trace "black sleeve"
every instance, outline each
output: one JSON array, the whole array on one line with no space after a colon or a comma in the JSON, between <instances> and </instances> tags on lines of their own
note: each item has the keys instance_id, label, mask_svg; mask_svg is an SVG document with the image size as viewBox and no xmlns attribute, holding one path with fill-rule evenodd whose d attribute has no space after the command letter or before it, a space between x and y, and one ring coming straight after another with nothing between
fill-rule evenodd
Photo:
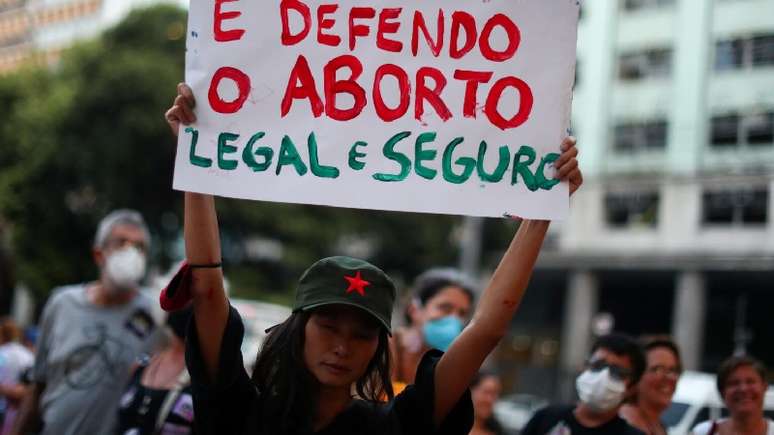
<instances>
[{"instance_id":1,"label":"black sleeve","mask_svg":"<svg viewBox=\"0 0 774 435\"><path fill-rule=\"evenodd\" d=\"M525 426L520 433L522 435L542 435L539 429L543 425L542 422L544 420L545 408L538 411L533 415Z\"/></svg>"},{"instance_id":2,"label":"black sleeve","mask_svg":"<svg viewBox=\"0 0 774 435\"><path fill-rule=\"evenodd\" d=\"M521 431L520 435L544 435L561 421L565 419L570 414L575 407L571 405L555 405L553 406L548 406L537 411Z\"/></svg>"},{"instance_id":3,"label":"black sleeve","mask_svg":"<svg viewBox=\"0 0 774 435\"><path fill-rule=\"evenodd\" d=\"M397 415L404 434L409 435L427 435L432 434L455 435L467 435L472 427L473 421L473 407L469 390L466 391L437 429L433 421L434 407L435 379L434 380L435 368L443 353L437 350L429 350L423 357L417 369L415 383L406 387L393 401L393 410Z\"/></svg>"},{"instance_id":4,"label":"black sleeve","mask_svg":"<svg viewBox=\"0 0 774 435\"><path fill-rule=\"evenodd\" d=\"M243 364L241 345L244 333L244 327L237 310L230 306L227 323L223 334L217 378L214 383L210 381L201 353L195 323L193 316L188 326L186 345L186 364L191 377L191 390L193 398L196 433L201 435L214 434L240 434L244 432L247 418L257 411L258 391L248 376Z\"/></svg>"},{"instance_id":5,"label":"black sleeve","mask_svg":"<svg viewBox=\"0 0 774 435\"><path fill-rule=\"evenodd\" d=\"M622 419L625 426L625 429L620 432L626 433L626 435L646 435L645 432L644 432L637 428L628 424L625 420Z\"/></svg>"}]
</instances>

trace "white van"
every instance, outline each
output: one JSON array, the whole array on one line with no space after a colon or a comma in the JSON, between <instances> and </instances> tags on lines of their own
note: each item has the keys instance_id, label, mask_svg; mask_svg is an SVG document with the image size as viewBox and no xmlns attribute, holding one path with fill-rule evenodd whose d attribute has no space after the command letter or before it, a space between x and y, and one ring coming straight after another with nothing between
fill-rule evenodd
<instances>
[{"instance_id":1,"label":"white van","mask_svg":"<svg viewBox=\"0 0 774 435\"><path fill-rule=\"evenodd\" d=\"M723 418L729 415L716 388L716 378L714 374L687 371L682 374L678 383L671 405L662 416L662 420L667 428L669 435L687 435L696 424L706 420ZM774 418L774 387L769 386L764 399L764 413L770 418Z\"/></svg>"}]
</instances>

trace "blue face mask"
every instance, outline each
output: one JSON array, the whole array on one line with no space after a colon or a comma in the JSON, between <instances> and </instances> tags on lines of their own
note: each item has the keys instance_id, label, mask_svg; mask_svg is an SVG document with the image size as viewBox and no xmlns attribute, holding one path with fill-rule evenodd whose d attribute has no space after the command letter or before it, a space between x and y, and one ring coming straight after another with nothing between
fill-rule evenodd
<instances>
[{"instance_id":1,"label":"blue face mask","mask_svg":"<svg viewBox=\"0 0 774 435\"><path fill-rule=\"evenodd\" d=\"M423 325L423 335L426 343L431 347L446 352L455 338L460 334L463 328L463 324L461 320L455 316L447 316L442 318L428 321Z\"/></svg>"}]
</instances>

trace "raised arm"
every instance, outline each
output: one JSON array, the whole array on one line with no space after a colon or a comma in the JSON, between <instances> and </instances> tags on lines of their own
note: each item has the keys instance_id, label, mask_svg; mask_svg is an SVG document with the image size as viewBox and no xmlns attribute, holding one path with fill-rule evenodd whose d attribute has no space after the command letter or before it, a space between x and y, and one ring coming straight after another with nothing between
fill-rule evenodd
<instances>
[{"instance_id":1,"label":"raised arm","mask_svg":"<svg viewBox=\"0 0 774 435\"><path fill-rule=\"evenodd\" d=\"M530 278L549 225L549 221L531 220L524 220L518 230L482 295L477 308L470 323L454 342L438 363L435 370L435 406L434 417L436 424L440 423L448 414L467 388L485 359L506 333L514 314L520 303ZM555 164L557 171L556 177L569 183L571 195L581 186L583 180L576 161L577 151L574 138L566 138L562 144L562 154Z\"/></svg>"},{"instance_id":2,"label":"raised arm","mask_svg":"<svg viewBox=\"0 0 774 435\"><path fill-rule=\"evenodd\" d=\"M222 338L228 316L228 302L224 290L222 268L199 268L195 266L217 264L221 262L221 252L217 217L213 196L186 192L184 202L184 236L187 263L193 266L191 290L193 298L194 316L200 348L211 381L216 380ZM190 87L181 83L178 87L178 94L172 107L166 112L165 117L176 136L181 124L186 125L195 121L193 109L195 102Z\"/></svg>"}]
</instances>

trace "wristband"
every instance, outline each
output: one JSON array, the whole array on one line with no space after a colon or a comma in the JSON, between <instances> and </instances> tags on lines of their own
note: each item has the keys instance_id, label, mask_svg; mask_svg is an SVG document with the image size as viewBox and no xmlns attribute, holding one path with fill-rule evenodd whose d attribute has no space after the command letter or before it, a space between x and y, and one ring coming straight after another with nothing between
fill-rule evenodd
<instances>
[{"instance_id":1,"label":"wristband","mask_svg":"<svg viewBox=\"0 0 774 435\"><path fill-rule=\"evenodd\" d=\"M223 263L219 262L218 263L200 264L188 264L188 267L192 269L210 269L221 268Z\"/></svg>"}]
</instances>

